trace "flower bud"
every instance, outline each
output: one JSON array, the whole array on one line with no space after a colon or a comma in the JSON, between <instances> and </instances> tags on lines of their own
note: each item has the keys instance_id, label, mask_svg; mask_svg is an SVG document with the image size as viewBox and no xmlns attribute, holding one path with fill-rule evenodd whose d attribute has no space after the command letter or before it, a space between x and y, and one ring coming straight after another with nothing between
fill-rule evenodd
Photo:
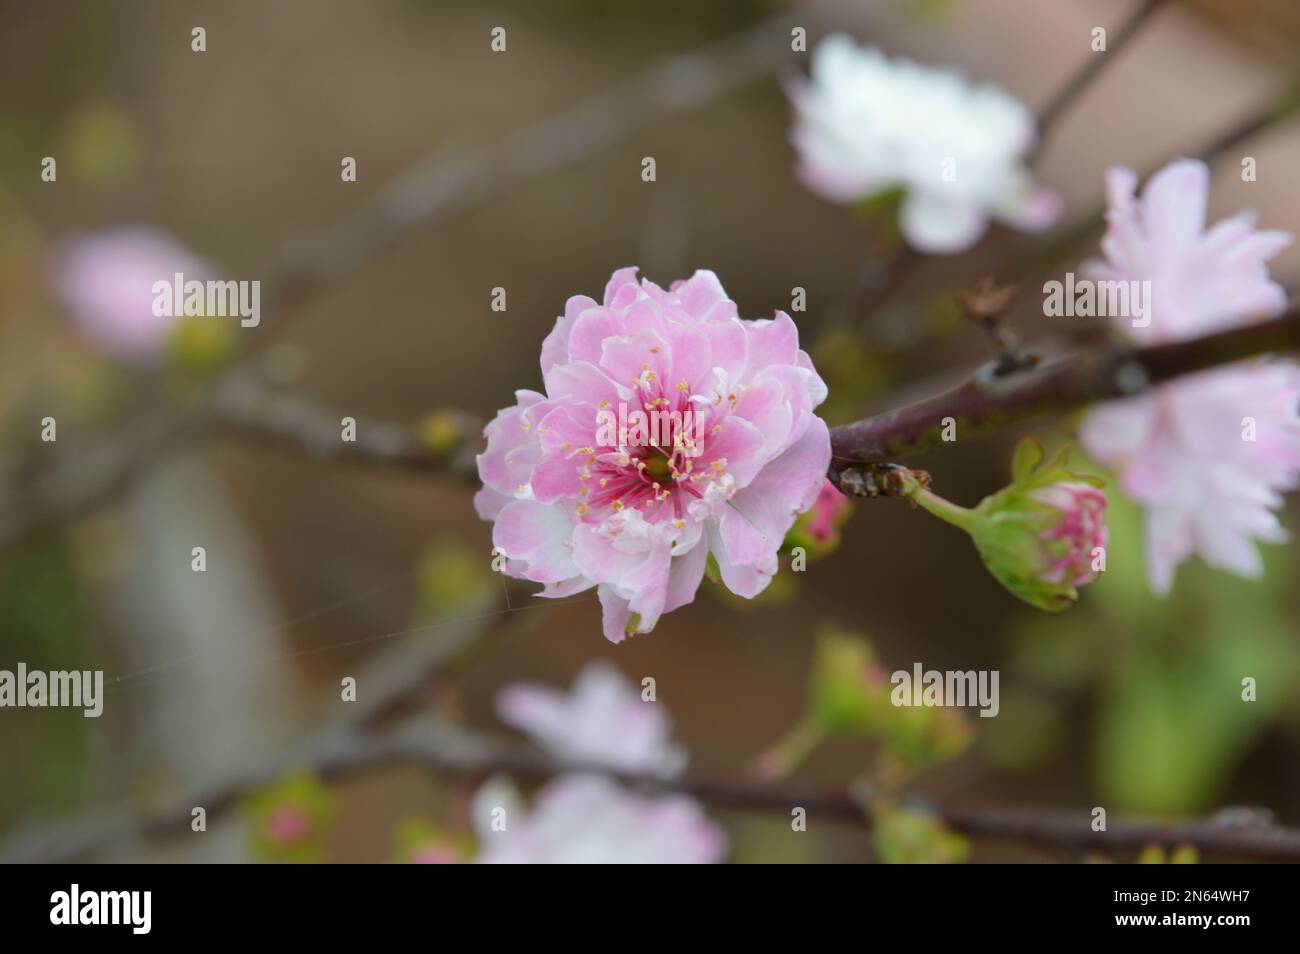
<instances>
[{"instance_id":1,"label":"flower bud","mask_svg":"<svg viewBox=\"0 0 1300 954\"><path fill-rule=\"evenodd\" d=\"M823 479L821 488L811 508L797 518L787 537L787 547L803 546L811 557L821 556L836 548L840 539L840 528L848 517L852 508L847 497L839 491L829 479Z\"/></svg>"},{"instance_id":2,"label":"flower bud","mask_svg":"<svg viewBox=\"0 0 1300 954\"><path fill-rule=\"evenodd\" d=\"M1066 468L1066 451L1062 451L1053 461L1044 466L1042 447L1029 438L1016 450L1016 474L1012 484L981 502L973 511L968 529L987 568L1006 588L1021 599L1044 610L1057 611L1067 608L1077 599L1077 587L1090 583L1102 565L1107 538L1105 519L1107 500L1099 478L1071 473Z\"/></svg>"},{"instance_id":3,"label":"flower bud","mask_svg":"<svg viewBox=\"0 0 1300 954\"><path fill-rule=\"evenodd\" d=\"M888 674L877 662L871 647L866 641L849 634L827 628L818 635L814 657L809 697L810 713L818 725L827 731L857 733L868 732L880 726L890 708Z\"/></svg>"}]
</instances>

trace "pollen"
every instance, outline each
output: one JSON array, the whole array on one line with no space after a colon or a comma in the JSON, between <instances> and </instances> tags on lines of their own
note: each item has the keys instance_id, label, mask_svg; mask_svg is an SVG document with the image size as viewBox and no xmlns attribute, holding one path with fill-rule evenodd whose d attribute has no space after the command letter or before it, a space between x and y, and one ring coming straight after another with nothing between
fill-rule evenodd
<instances>
[{"instance_id":1,"label":"pollen","mask_svg":"<svg viewBox=\"0 0 1300 954\"><path fill-rule=\"evenodd\" d=\"M612 503L612 507L616 512L624 509L624 505L621 500L615 499Z\"/></svg>"},{"instance_id":2,"label":"pollen","mask_svg":"<svg viewBox=\"0 0 1300 954\"><path fill-rule=\"evenodd\" d=\"M581 516L586 515L589 511L587 504L582 502L579 502L576 507L576 512Z\"/></svg>"}]
</instances>

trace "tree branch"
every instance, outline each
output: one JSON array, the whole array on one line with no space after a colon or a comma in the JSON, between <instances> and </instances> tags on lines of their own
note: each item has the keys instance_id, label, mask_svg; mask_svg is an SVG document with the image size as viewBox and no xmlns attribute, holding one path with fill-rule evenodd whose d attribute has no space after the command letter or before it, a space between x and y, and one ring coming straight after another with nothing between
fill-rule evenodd
<instances>
[{"instance_id":1,"label":"tree branch","mask_svg":"<svg viewBox=\"0 0 1300 954\"><path fill-rule=\"evenodd\" d=\"M959 434L966 436L1045 414L1066 412L1096 401L1130 397L1175 378L1258 355L1300 349L1300 307L1293 307L1283 317L1222 331L1194 339L1143 348L1116 346L1099 351L1082 352L998 377L993 373L997 363L986 364L967 384L922 402L831 429L832 455L831 479L840 487L842 473L856 466L882 463L900 455L925 448L938 439L948 418L955 422Z\"/></svg>"},{"instance_id":2,"label":"tree branch","mask_svg":"<svg viewBox=\"0 0 1300 954\"><path fill-rule=\"evenodd\" d=\"M295 751L278 763L217 786L185 795L163 808L140 816L126 808L94 818L25 833L0 851L0 858L7 862L75 860L139 839L187 834L194 806L204 806L210 821L238 804L246 794L271 784L285 772L307 770L328 781L402 765L415 765L441 776L482 776L502 772L521 779L542 781L583 767L561 764L532 749L501 744L487 736L420 716L384 733L372 733L353 725L318 739L312 746ZM1029 809L933 808L920 803L915 806L933 812L949 829L972 836L999 838L1062 849L1110 852L1135 851L1153 844L1169 848L1191 844L1207 855L1264 860L1300 860L1300 831L1278 827L1269 820L1246 812L1244 824L1232 820L1239 812L1230 810L1210 819L1185 822L1109 822L1106 831L1093 831L1091 813ZM694 776L673 780L614 773L598 765L585 769L611 776L627 785L647 791L686 793L717 809L787 815L798 806L811 815L850 825L871 825L871 807L846 789L770 784Z\"/></svg>"},{"instance_id":3,"label":"tree branch","mask_svg":"<svg viewBox=\"0 0 1300 954\"><path fill-rule=\"evenodd\" d=\"M1005 364L997 359L984 365L966 384L930 399L831 429L833 458L830 477L842 491L852 494L858 485L842 483L843 473L856 468L888 463L900 455L924 449L938 439L948 417L953 420L962 436L986 432L1041 415L1067 412L1093 402L1129 397L1178 377L1260 355L1300 349L1300 310L1298 306L1282 317L1183 341L1143 348L1115 346L1099 351L1086 351L1001 374ZM246 379L218 390L210 410L210 424L218 430L327 462L353 463L430 474L442 474L472 482L478 478L473 456L481 444L481 422L459 411L433 415L440 425L438 442L414 429L383 422L358 420L355 443L340 440L340 415L294 395L279 395Z\"/></svg>"},{"instance_id":4,"label":"tree branch","mask_svg":"<svg viewBox=\"0 0 1300 954\"><path fill-rule=\"evenodd\" d=\"M215 393L210 410L212 424L215 430L325 462L349 463L405 470L421 474L441 474L466 480L478 480L474 456L481 444L483 421L462 411L444 411L427 416L422 426L412 428L381 421L355 418L355 440L343 441L341 434L342 413L322 407L298 395L277 393L248 378L230 382Z\"/></svg>"},{"instance_id":5,"label":"tree branch","mask_svg":"<svg viewBox=\"0 0 1300 954\"><path fill-rule=\"evenodd\" d=\"M1031 165L1035 162L1054 126L1079 97L1101 74L1135 36L1165 0L1144 0L1141 4L1110 38L1109 43L1104 55L1091 54L1084 64L1038 112L1037 123L1039 138L1034 150L1028 158Z\"/></svg>"}]
</instances>

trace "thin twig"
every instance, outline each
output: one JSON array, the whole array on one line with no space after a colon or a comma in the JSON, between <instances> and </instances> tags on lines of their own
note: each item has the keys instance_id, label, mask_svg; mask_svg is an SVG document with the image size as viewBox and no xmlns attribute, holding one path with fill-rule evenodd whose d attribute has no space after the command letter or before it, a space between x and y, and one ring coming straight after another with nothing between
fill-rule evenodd
<instances>
[{"instance_id":1,"label":"thin twig","mask_svg":"<svg viewBox=\"0 0 1300 954\"><path fill-rule=\"evenodd\" d=\"M442 474L467 480L478 478L474 456L481 443L482 420L461 411L444 411L428 416L422 426L409 427L352 416L351 440L343 439L343 415L295 394L281 394L247 378L230 382L214 394L210 412L215 430L325 462L353 463L403 470L421 474Z\"/></svg>"},{"instance_id":2,"label":"thin twig","mask_svg":"<svg viewBox=\"0 0 1300 954\"><path fill-rule=\"evenodd\" d=\"M1034 149L1027 158L1031 166L1037 159L1052 130L1064 114L1095 81L1134 37L1165 0L1144 0L1121 27L1111 35L1104 55L1091 54L1085 63L1038 112L1037 120L1038 138Z\"/></svg>"},{"instance_id":3,"label":"thin twig","mask_svg":"<svg viewBox=\"0 0 1300 954\"><path fill-rule=\"evenodd\" d=\"M702 48L663 61L565 111L541 118L482 148L450 157L438 153L424 158L382 189L367 205L337 225L290 248L273 268L271 284L277 289L276 306L282 311L346 276L413 231L444 222L455 215L486 204L527 183L585 161L642 131L676 116L693 112L797 60L790 43L790 30L797 25L807 26L820 15L815 5L796 16L780 15Z\"/></svg>"}]
</instances>

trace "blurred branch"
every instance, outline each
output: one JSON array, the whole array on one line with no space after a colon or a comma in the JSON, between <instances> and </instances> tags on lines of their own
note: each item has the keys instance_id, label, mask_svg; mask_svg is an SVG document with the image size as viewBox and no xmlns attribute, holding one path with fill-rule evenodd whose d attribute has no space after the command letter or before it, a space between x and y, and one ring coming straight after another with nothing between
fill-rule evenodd
<instances>
[{"instance_id":1,"label":"blurred branch","mask_svg":"<svg viewBox=\"0 0 1300 954\"><path fill-rule=\"evenodd\" d=\"M656 123L698 109L791 61L790 29L798 23L807 24L819 17L815 7L801 9L798 16L778 16L696 51L668 59L566 111L540 119L488 146L457 156L433 155L413 165L355 214L328 231L292 246L273 266L264 285L267 306L253 349L263 345L284 326L285 313L358 268L406 235L490 201L531 180L582 161ZM184 404L157 393L149 407L113 430L72 441L39 444L25 458L0 462L0 549L56 522L88 512L122 491L169 449L219 423L280 444L322 449L302 431L248 418L240 392L245 386L248 356L220 375L203 398ZM331 455L346 460L381 460L388 465L455 469L465 465L461 455L431 460L383 430L380 442L364 441ZM304 411L296 424L310 424Z\"/></svg>"},{"instance_id":2,"label":"blurred branch","mask_svg":"<svg viewBox=\"0 0 1300 954\"><path fill-rule=\"evenodd\" d=\"M500 744L488 736L419 716L381 734L351 724L316 739L313 745L260 771L209 790L188 795L151 814L135 815L128 808L103 817L58 825L13 839L0 853L4 862L63 861L83 858L136 839L188 834L193 806L203 805L210 821L240 802L244 794L266 786L287 772L306 770L329 781L401 765L417 765L437 775L476 776L503 772L516 777L539 781L584 768L558 763L535 750ZM1270 820L1252 816L1244 823L1232 821L1238 813L1230 810L1208 820L1184 822L1109 822L1106 831L1092 831L1090 813L1047 812L1034 809L996 810L958 808L937 809L918 803L917 808L933 812L949 829L969 835L1008 839L1061 849L1085 849L1106 852L1138 850L1153 844L1165 847L1193 845L1204 855L1265 860L1300 860L1300 831L1275 826ZM586 769L608 775L641 790L686 793L715 808L788 815L795 807L842 823L869 825L873 816L869 804L846 789L764 784L692 777L672 780L612 773L598 765Z\"/></svg>"},{"instance_id":3,"label":"blurred branch","mask_svg":"<svg viewBox=\"0 0 1300 954\"><path fill-rule=\"evenodd\" d=\"M1252 138L1296 117L1300 110L1300 76L1295 76L1288 82L1277 96L1230 127L1203 143L1188 155L1210 165ZM1068 256L1075 248L1100 233L1104 226L1105 206L1101 203L1083 215L1037 250L1032 251L1024 260L1003 270L998 277L1007 280L1023 281L1042 272ZM1152 168L1143 177L1144 181L1156 170Z\"/></svg>"},{"instance_id":4,"label":"blurred branch","mask_svg":"<svg viewBox=\"0 0 1300 954\"><path fill-rule=\"evenodd\" d=\"M203 806L210 820L237 806L244 795L268 786L288 772L309 768L329 777L358 762L358 754L370 746L372 729L387 715L426 696L436 675L450 666L509 611L498 607L467 618L436 624L436 638L408 639L367 659L356 672L359 702L346 704L344 716L331 721L294 746L215 785L203 786L182 794L160 810L151 811L129 805L90 814L68 821L17 829L0 847L0 863L46 863L77 859L130 845L142 839L189 829L193 807ZM521 625L536 626L538 617L528 614ZM387 751L382 744L375 752Z\"/></svg>"},{"instance_id":5,"label":"blurred branch","mask_svg":"<svg viewBox=\"0 0 1300 954\"><path fill-rule=\"evenodd\" d=\"M457 156L433 155L417 163L391 183L356 214L327 231L290 248L273 270L277 307L298 303L313 291L338 281L414 230L440 223L459 213L487 203L524 184L586 160L655 124L696 110L795 61L790 32L795 25L808 26L820 16L816 3L794 15L780 15L695 51L669 58L569 109L532 122L491 145Z\"/></svg>"},{"instance_id":6,"label":"blurred branch","mask_svg":"<svg viewBox=\"0 0 1300 954\"><path fill-rule=\"evenodd\" d=\"M471 414L450 410L429 415L418 428L355 417L355 441L344 441L341 437L342 413L314 403L298 395L278 393L249 379L239 379L215 392L211 408L212 424L217 430L325 462L352 463L478 480L475 453L481 444L483 422Z\"/></svg>"},{"instance_id":7,"label":"blurred branch","mask_svg":"<svg viewBox=\"0 0 1300 954\"><path fill-rule=\"evenodd\" d=\"M1035 162L1055 124L1128 44L1164 2L1164 0L1142 0L1141 4L1109 39L1105 55L1091 54L1084 64L1046 104L1038 111L1037 124L1039 135L1038 142L1027 159L1031 165Z\"/></svg>"},{"instance_id":8,"label":"blurred branch","mask_svg":"<svg viewBox=\"0 0 1300 954\"><path fill-rule=\"evenodd\" d=\"M1044 414L1068 411L1092 402L1129 397L1177 377L1255 356L1300 348L1300 309L1297 305L1280 318L1239 327L1193 339L1142 348L1119 346L1078 353L1003 375L996 374L997 361L985 366L966 384L925 401L831 429L833 459L830 477L843 490L842 473L860 465L879 464L900 454L925 448L938 439L947 418L956 421L958 435L966 436Z\"/></svg>"}]
</instances>

